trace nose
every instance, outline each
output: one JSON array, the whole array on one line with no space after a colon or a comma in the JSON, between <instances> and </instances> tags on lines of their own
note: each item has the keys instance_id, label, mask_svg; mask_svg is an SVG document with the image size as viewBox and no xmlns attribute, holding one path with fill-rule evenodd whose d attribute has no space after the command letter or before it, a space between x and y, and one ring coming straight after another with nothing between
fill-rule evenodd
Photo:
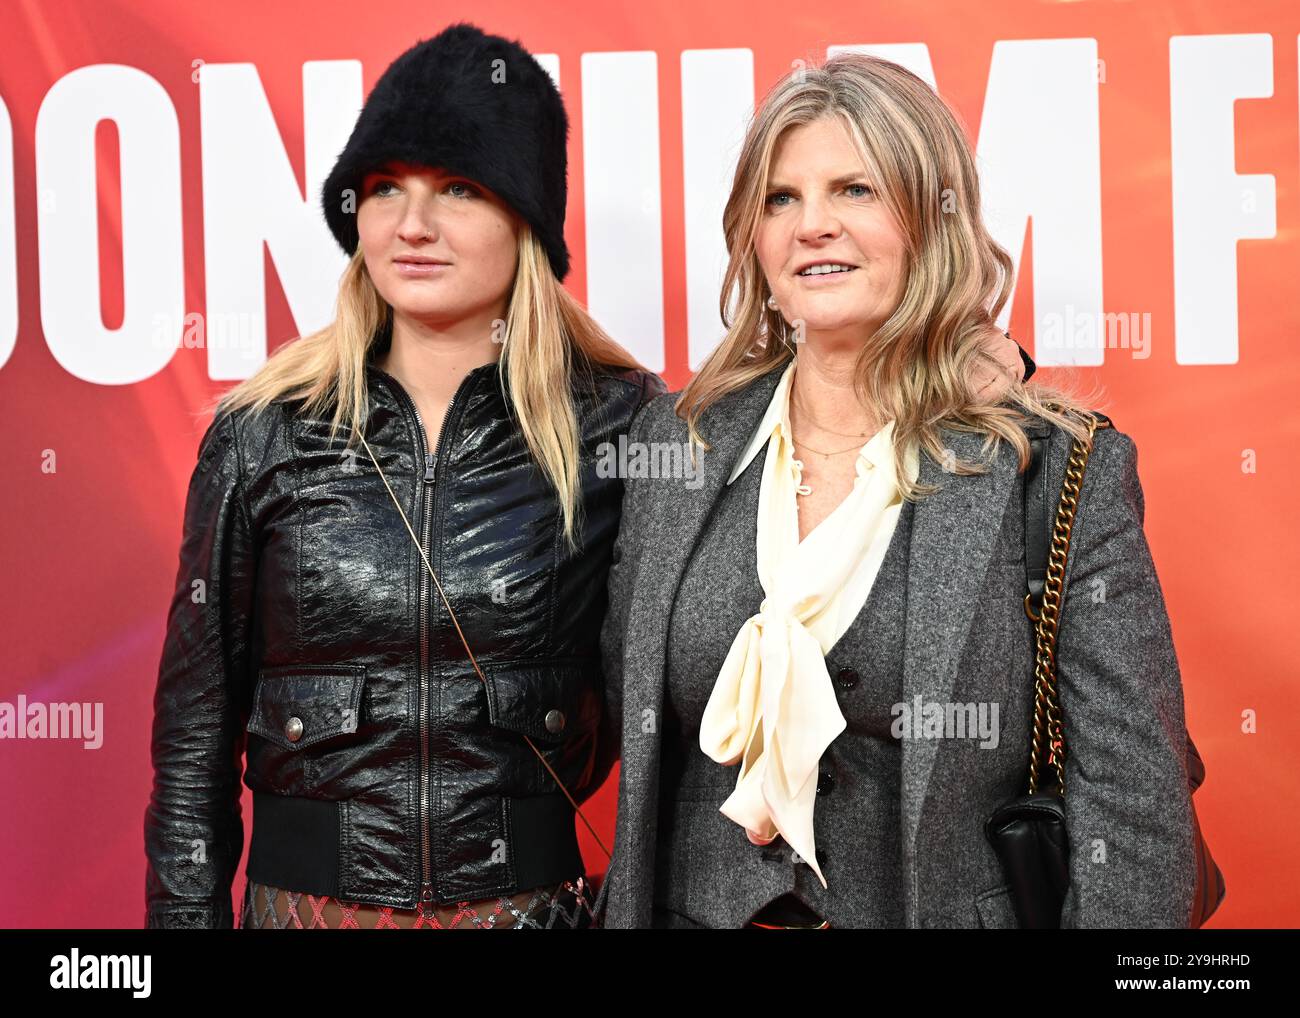
<instances>
[{"instance_id":1,"label":"nose","mask_svg":"<svg viewBox=\"0 0 1300 1018\"><path fill-rule=\"evenodd\" d=\"M415 245L427 240L436 241L439 235L436 212L436 202L426 187L409 183L404 187L407 197L403 211L397 227L397 235L404 243Z\"/></svg>"},{"instance_id":2,"label":"nose","mask_svg":"<svg viewBox=\"0 0 1300 1018\"><path fill-rule=\"evenodd\" d=\"M797 224L796 237L801 243L836 238L841 231L842 227L840 222L829 202L819 195L811 195L804 199L799 219Z\"/></svg>"}]
</instances>

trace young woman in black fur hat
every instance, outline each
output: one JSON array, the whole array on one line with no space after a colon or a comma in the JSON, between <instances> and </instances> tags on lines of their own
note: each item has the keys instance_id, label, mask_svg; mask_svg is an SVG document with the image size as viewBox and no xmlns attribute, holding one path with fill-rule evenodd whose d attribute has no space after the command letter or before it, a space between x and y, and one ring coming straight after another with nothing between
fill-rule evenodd
<instances>
[{"instance_id":1,"label":"young woman in black fur hat","mask_svg":"<svg viewBox=\"0 0 1300 1018\"><path fill-rule=\"evenodd\" d=\"M190 484L177 580L158 677L152 749L156 777L146 819L146 926L230 927L230 889L244 845L240 777L254 792L243 928L479 928L589 926L592 906L575 832L575 808L603 783L618 752L616 734L603 729L599 634L621 504L622 480L596 471L598 449L623 437L636 411L664 385L607 336L561 284L569 268L565 237L567 115L551 78L520 45L461 23L403 53L377 83L321 195L324 216L349 258L333 323L281 347L256 374L219 400Z\"/></svg>"}]
</instances>

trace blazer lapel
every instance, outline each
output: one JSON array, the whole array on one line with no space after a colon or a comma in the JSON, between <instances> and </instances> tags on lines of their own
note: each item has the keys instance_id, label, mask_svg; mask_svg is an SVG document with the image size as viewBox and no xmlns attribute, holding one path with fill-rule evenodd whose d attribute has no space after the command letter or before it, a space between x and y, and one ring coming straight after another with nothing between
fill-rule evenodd
<instances>
[{"instance_id":1,"label":"blazer lapel","mask_svg":"<svg viewBox=\"0 0 1300 1018\"><path fill-rule=\"evenodd\" d=\"M903 686L905 702L914 710L917 696L924 702L947 703L951 698L961 657L974 615L970 607L983 581L1008 508L1017 472L1014 452L1003 446L984 475L959 476L948 472L923 452L919 458L919 481L944 487L917 503L909 549L908 587ZM918 901L916 839L940 740L908 737L903 740L901 806L907 925L916 926ZM944 428L941 432L943 443L960 459L980 462L983 436Z\"/></svg>"},{"instance_id":2,"label":"blazer lapel","mask_svg":"<svg viewBox=\"0 0 1300 1018\"><path fill-rule=\"evenodd\" d=\"M652 583L643 583L637 593L649 599L642 605L635 596L632 608L643 607L655 619L650 635L658 653L651 672L659 677L661 688L664 675L664 652L671 606L709 515L720 496L732 471L766 411L788 363L784 363L757 379L744 389L730 394L713 405L701 420L700 431L712 448L696 453L702 457L703 480L697 488L682 487L673 491L678 510L674 516L671 541L664 543ZM658 611L648 611L657 605Z\"/></svg>"},{"instance_id":3,"label":"blazer lapel","mask_svg":"<svg viewBox=\"0 0 1300 1018\"><path fill-rule=\"evenodd\" d=\"M646 538L650 545L637 572L628 618L637 620L636 653L625 657L623 700L623 757L614 859L610 871L623 870L621 881L631 899L611 891L609 909L620 925L649 926L651 901L646 893L653 869L660 758L660 737L665 682L667 633L673 605L688 562L695 549L709 515L736 464L767 409L788 361L716 402L701 418L699 430L711 449L698 451L703 479L693 488L667 481L653 483L673 484L653 501L668 512L658 515ZM680 442L686 438L686 423L678 421L673 436ZM632 755L625 748L635 742L645 748ZM646 720L653 722L652 737L647 737ZM623 912L630 905L633 914Z\"/></svg>"},{"instance_id":4,"label":"blazer lapel","mask_svg":"<svg viewBox=\"0 0 1300 1018\"><path fill-rule=\"evenodd\" d=\"M787 365L783 363L745 388L727 395L709 408L700 423L700 432L712 447L696 454L701 457L702 480L698 487L674 486L672 500L676 506L669 526L660 534L656 554L640 570L629 617L645 621L645 645L652 649L641 670L641 678L650 682L650 691L658 698L663 692L665 677L665 651L670 613L687 564L693 554L708 516L721 494L731 472L770 403L776 387ZM680 427L685 436L685 422Z\"/></svg>"}]
</instances>

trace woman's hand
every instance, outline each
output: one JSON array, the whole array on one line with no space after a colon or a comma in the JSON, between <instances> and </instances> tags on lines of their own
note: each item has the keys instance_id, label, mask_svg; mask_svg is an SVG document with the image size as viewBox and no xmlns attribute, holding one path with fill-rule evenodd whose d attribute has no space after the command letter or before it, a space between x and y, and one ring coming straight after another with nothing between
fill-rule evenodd
<instances>
[{"instance_id":1,"label":"woman's hand","mask_svg":"<svg viewBox=\"0 0 1300 1018\"><path fill-rule=\"evenodd\" d=\"M1025 365L1019 345L1006 334L992 329L985 343L985 351L995 362L991 365L982 360L977 362L971 373L971 383L977 399L982 402L998 403L1012 383L1023 380Z\"/></svg>"}]
</instances>

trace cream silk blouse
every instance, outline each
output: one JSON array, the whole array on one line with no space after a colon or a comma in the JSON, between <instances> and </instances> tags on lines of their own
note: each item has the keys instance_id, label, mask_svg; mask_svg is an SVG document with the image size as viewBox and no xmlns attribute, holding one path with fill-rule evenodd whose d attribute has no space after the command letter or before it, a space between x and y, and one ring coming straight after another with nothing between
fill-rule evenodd
<instances>
[{"instance_id":1,"label":"cream silk blouse","mask_svg":"<svg viewBox=\"0 0 1300 1018\"><path fill-rule=\"evenodd\" d=\"M816 861L813 816L820 759L827 746L847 727L823 658L864 607L902 509L892 451L892 421L861 447L856 460L856 476L851 492L802 542L799 538L797 494L802 485L802 464L795 456L789 417L789 398L797 357L787 368L760 423L727 482L732 484L765 445L767 450L759 494L756 552L757 573L765 596L757 614L748 619L737 634L719 674L701 722L700 748L718 763L740 765L735 789L720 808L722 813L747 829L753 841L768 842L779 834L815 872L824 887L827 883ZM918 462L915 448L904 458L910 479L917 477Z\"/></svg>"}]
</instances>

